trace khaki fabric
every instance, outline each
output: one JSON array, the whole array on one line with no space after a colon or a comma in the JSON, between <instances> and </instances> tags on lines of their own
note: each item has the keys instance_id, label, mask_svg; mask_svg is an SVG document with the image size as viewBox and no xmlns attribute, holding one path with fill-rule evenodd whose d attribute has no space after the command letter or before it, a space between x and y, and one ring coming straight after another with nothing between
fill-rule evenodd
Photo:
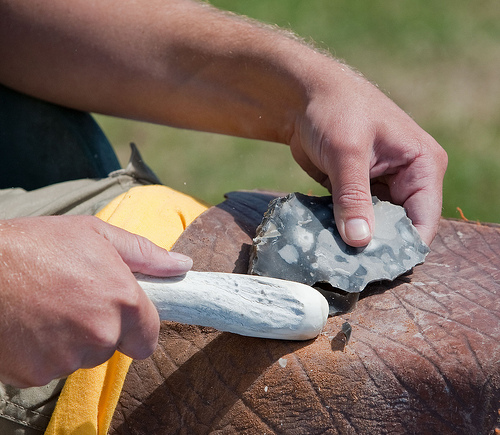
<instances>
[{"instance_id":1,"label":"khaki fabric","mask_svg":"<svg viewBox=\"0 0 500 435\"><path fill-rule=\"evenodd\" d=\"M0 433L3 435L17 434L30 435L38 435L43 433L48 424L60 393L65 382L64 380L55 380L43 387L20 389L0 384Z\"/></svg>"},{"instance_id":2,"label":"khaki fabric","mask_svg":"<svg viewBox=\"0 0 500 435\"><path fill-rule=\"evenodd\" d=\"M132 153L129 163L126 168L111 172L107 178L99 179L85 179L68 181L29 191L20 188L0 189L0 219L9 219L18 217L60 215L66 214L81 215L93 215L117 196L136 186L152 184L161 184L157 177L143 161L135 145L131 143Z\"/></svg>"},{"instance_id":3,"label":"khaki fabric","mask_svg":"<svg viewBox=\"0 0 500 435\"><path fill-rule=\"evenodd\" d=\"M136 148L132 144L132 153L128 167L111 173L106 179L86 179L63 182L31 191L18 188L0 190L0 219L9 219L18 217L72 214L87 215L94 215L116 197L128 191L133 187L154 184L159 184L159 180L144 162ZM0 435L38 435L43 434L49 422L64 384L66 380L56 380L43 387L19 389L0 383Z\"/></svg>"}]
</instances>

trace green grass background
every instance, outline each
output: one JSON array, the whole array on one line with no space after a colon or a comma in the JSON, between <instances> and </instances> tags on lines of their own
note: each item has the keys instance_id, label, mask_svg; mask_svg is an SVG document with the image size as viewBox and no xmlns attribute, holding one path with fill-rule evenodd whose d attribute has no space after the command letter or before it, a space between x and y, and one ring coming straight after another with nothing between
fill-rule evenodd
<instances>
[{"instance_id":1,"label":"green grass background","mask_svg":"<svg viewBox=\"0 0 500 435\"><path fill-rule=\"evenodd\" d=\"M456 208L460 207L468 219L500 223L500 80L500 2L496 0L238 0L212 0L213 5L290 29L307 40L311 40L364 73L405 110L447 150L449 157L449 167L445 178L443 216L459 217ZM122 164L126 164L129 155L128 144L133 141L138 145L145 159L165 184L213 203L221 202L224 193L232 190L263 188L284 191L298 191L322 194L327 193L307 177L293 161L286 146L275 144L183 130L102 116L96 117L114 145Z\"/></svg>"}]
</instances>

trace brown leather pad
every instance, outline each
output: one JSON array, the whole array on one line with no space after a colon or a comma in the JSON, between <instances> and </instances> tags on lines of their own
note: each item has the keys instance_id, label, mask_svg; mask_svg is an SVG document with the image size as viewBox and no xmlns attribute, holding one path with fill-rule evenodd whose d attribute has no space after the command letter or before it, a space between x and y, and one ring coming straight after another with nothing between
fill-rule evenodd
<instances>
[{"instance_id":1,"label":"brown leather pad","mask_svg":"<svg viewBox=\"0 0 500 435\"><path fill-rule=\"evenodd\" d=\"M297 342L249 338L210 329L166 322L162 324L158 349L149 359L133 362L126 380L110 433L121 434L194 434L217 433L278 434L395 433L484 434L493 433L498 419L500 396L500 227L442 219L439 231L425 263L414 268L413 272L394 281L369 285L353 313L329 319L324 331L316 340ZM173 249L193 257L195 270L246 273L252 238L270 199L277 194L253 192L234 192L227 195L226 201L204 213L184 233ZM352 327L352 337L347 343L340 327L347 321Z\"/></svg>"}]
</instances>

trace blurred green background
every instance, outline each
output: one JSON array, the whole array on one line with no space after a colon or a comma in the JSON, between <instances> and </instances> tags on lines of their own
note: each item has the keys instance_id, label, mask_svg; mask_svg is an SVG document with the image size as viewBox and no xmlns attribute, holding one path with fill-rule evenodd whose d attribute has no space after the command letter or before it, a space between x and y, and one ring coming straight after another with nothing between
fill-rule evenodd
<instances>
[{"instance_id":1,"label":"blurred green background","mask_svg":"<svg viewBox=\"0 0 500 435\"><path fill-rule=\"evenodd\" d=\"M359 70L374 82L406 111L448 151L449 166L445 180L443 216L459 218L457 207L461 208L468 219L500 223L500 65L500 2L496 0L271 0L212 0L213 5L292 30L300 36L315 43ZM224 193L232 190L263 188L282 191L297 191L321 194L327 193L307 177L293 161L286 146L223 136L175 129L143 123L98 116L98 120L116 149L122 164L127 164L130 142L136 142L145 159L165 184L213 203L222 202Z\"/></svg>"}]
</instances>

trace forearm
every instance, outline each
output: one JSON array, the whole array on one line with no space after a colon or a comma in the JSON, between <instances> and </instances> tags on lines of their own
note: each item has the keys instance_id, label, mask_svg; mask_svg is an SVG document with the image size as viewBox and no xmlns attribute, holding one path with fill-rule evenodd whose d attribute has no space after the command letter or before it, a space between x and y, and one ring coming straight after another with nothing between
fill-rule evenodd
<instances>
[{"instance_id":1,"label":"forearm","mask_svg":"<svg viewBox=\"0 0 500 435\"><path fill-rule=\"evenodd\" d=\"M432 138L418 127L413 120L374 86L344 65L279 32L222 13L205 4L190 0L112 0L90 3L86 0L50 0L0 0L0 82L43 99L83 110L138 119L175 126L287 143L295 159L309 175L332 191L336 221L344 240L353 246L363 246L369 243L374 223L370 181L374 179L383 186L385 197L404 206L427 243L431 241L437 230L441 208L442 181L447 162L446 154Z\"/></svg>"},{"instance_id":2,"label":"forearm","mask_svg":"<svg viewBox=\"0 0 500 435\"><path fill-rule=\"evenodd\" d=\"M308 76L307 65L324 58L304 45L278 32L222 13L204 4L187 0L149 0L124 6L123 2L96 2L56 0L47 5L37 5L35 1L16 2L8 0L0 3L0 55L5 66L0 70L0 81L16 89L50 101L84 110L138 119L182 127L283 142L291 135L296 116L305 110L308 90L304 77Z\"/></svg>"}]
</instances>

